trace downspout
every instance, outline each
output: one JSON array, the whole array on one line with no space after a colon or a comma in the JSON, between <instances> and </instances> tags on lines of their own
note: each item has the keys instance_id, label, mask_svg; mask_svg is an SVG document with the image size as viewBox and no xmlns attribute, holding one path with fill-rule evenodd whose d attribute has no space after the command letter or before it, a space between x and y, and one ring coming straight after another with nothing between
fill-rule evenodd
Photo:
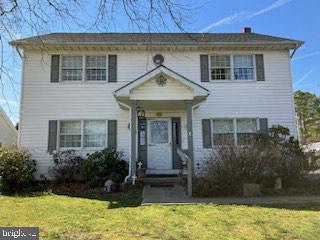
<instances>
[{"instance_id":1,"label":"downspout","mask_svg":"<svg viewBox=\"0 0 320 240\"><path fill-rule=\"evenodd\" d=\"M129 179L130 179L132 175L131 168L131 161L129 161L129 168L128 175L125 177L124 182L125 183L127 183ZM129 113L131 117L131 110L130 106L127 106L129 105L123 103L119 101L117 101L119 105L121 105L129 109ZM114 97L117 98L116 94L114 92Z\"/></svg>"}]
</instances>

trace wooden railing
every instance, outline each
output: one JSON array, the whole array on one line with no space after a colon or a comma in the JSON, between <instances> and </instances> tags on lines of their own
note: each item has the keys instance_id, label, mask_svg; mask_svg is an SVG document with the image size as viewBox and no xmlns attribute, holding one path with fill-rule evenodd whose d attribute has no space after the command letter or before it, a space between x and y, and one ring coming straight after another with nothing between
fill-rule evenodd
<instances>
[{"instance_id":1,"label":"wooden railing","mask_svg":"<svg viewBox=\"0 0 320 240\"><path fill-rule=\"evenodd\" d=\"M183 163L183 164L187 166L188 177L187 178L187 192L188 196L192 196L192 168L191 163L192 165L192 159L184 152L179 148L178 147L177 152Z\"/></svg>"}]
</instances>

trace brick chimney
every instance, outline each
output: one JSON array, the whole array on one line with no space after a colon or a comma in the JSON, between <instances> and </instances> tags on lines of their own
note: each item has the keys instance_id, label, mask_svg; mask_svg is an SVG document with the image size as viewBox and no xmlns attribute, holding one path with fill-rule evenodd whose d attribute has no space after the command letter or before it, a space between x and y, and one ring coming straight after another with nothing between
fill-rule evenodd
<instances>
[{"instance_id":1,"label":"brick chimney","mask_svg":"<svg viewBox=\"0 0 320 240\"><path fill-rule=\"evenodd\" d=\"M243 32L244 33L251 33L252 31L251 27L244 27Z\"/></svg>"}]
</instances>

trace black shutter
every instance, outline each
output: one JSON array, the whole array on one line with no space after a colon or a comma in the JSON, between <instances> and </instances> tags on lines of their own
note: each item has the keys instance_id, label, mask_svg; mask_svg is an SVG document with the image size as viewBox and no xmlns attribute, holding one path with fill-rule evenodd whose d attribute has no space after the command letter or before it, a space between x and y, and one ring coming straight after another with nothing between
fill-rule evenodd
<instances>
[{"instance_id":1,"label":"black shutter","mask_svg":"<svg viewBox=\"0 0 320 240\"><path fill-rule=\"evenodd\" d=\"M264 59L263 54L257 54L255 55L256 69L256 73L257 81L265 81L265 76L264 63Z\"/></svg>"},{"instance_id":2,"label":"black shutter","mask_svg":"<svg viewBox=\"0 0 320 240\"><path fill-rule=\"evenodd\" d=\"M117 82L117 55L109 55L108 58L108 82Z\"/></svg>"},{"instance_id":3,"label":"black shutter","mask_svg":"<svg viewBox=\"0 0 320 240\"><path fill-rule=\"evenodd\" d=\"M259 120L260 130L259 132L264 134L268 134L268 119L266 118L260 118Z\"/></svg>"},{"instance_id":4,"label":"black shutter","mask_svg":"<svg viewBox=\"0 0 320 240\"><path fill-rule=\"evenodd\" d=\"M52 55L51 58L51 69L50 82L54 83L59 82L59 76L60 60L60 55Z\"/></svg>"},{"instance_id":5,"label":"black shutter","mask_svg":"<svg viewBox=\"0 0 320 240\"><path fill-rule=\"evenodd\" d=\"M209 62L208 55L200 55L200 64L201 78L201 82L209 82Z\"/></svg>"},{"instance_id":6,"label":"black shutter","mask_svg":"<svg viewBox=\"0 0 320 240\"><path fill-rule=\"evenodd\" d=\"M117 147L117 120L108 120L108 148L111 148L116 149Z\"/></svg>"},{"instance_id":7,"label":"black shutter","mask_svg":"<svg viewBox=\"0 0 320 240\"><path fill-rule=\"evenodd\" d=\"M211 133L211 128L210 119L202 119L202 127L203 143L203 148L212 148Z\"/></svg>"},{"instance_id":8,"label":"black shutter","mask_svg":"<svg viewBox=\"0 0 320 240\"><path fill-rule=\"evenodd\" d=\"M58 121L56 120L49 120L48 135L48 151L51 155L52 151L57 150L57 133Z\"/></svg>"}]
</instances>

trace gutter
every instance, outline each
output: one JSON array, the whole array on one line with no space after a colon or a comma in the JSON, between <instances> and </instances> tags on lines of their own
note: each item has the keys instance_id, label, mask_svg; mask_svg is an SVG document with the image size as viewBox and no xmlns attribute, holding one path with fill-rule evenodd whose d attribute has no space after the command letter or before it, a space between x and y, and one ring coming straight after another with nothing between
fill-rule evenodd
<instances>
[{"instance_id":1,"label":"gutter","mask_svg":"<svg viewBox=\"0 0 320 240\"><path fill-rule=\"evenodd\" d=\"M290 56L291 60L292 59L297 50L305 43L303 42L298 42L300 43L296 43L296 45L293 51Z\"/></svg>"}]
</instances>

